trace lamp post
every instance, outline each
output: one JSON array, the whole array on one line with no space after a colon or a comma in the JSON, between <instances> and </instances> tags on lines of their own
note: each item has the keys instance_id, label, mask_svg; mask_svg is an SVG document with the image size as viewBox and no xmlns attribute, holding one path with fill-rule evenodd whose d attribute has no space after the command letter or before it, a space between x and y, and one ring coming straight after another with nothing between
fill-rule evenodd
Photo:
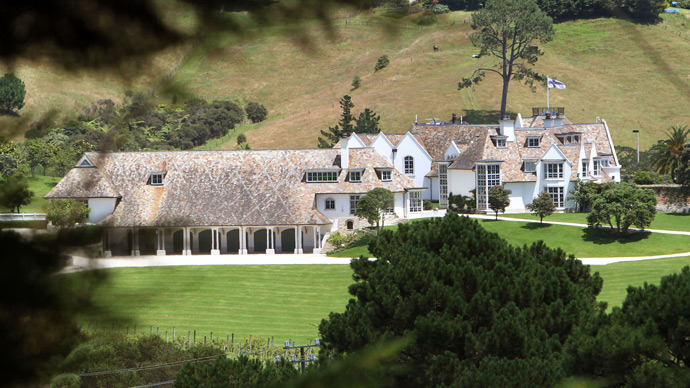
<instances>
[{"instance_id":1,"label":"lamp post","mask_svg":"<svg viewBox=\"0 0 690 388\"><path fill-rule=\"evenodd\" d=\"M284 349L300 349L300 357L298 361L296 354L291 355L290 363L299 363L301 371L304 372L305 370L306 363L317 361L316 360L315 356L312 352L308 360L305 356L305 349L316 347L320 346L320 339L316 338L313 345L291 346L289 341L285 341L284 345ZM281 357L277 355L276 360L280 362Z\"/></svg>"},{"instance_id":2,"label":"lamp post","mask_svg":"<svg viewBox=\"0 0 690 388\"><path fill-rule=\"evenodd\" d=\"M639 166L640 160L640 154L639 137L639 130L633 130L632 132L636 134L637 136L637 163Z\"/></svg>"}]
</instances>

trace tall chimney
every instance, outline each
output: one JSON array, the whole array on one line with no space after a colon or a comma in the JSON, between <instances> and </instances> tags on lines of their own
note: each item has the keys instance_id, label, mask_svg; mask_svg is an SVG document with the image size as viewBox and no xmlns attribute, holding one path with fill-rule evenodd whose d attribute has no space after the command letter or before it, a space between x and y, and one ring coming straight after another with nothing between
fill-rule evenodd
<instances>
[{"instance_id":1,"label":"tall chimney","mask_svg":"<svg viewBox=\"0 0 690 388\"><path fill-rule=\"evenodd\" d=\"M349 167L349 150L348 146L349 140L349 136L346 134L342 134L340 143L341 149L341 168L344 169L348 169Z\"/></svg>"},{"instance_id":2,"label":"tall chimney","mask_svg":"<svg viewBox=\"0 0 690 388\"><path fill-rule=\"evenodd\" d=\"M507 136L507 141L515 141L515 133L514 128L515 122L508 116L505 117L499 121L500 125L500 134L503 136Z\"/></svg>"},{"instance_id":3,"label":"tall chimney","mask_svg":"<svg viewBox=\"0 0 690 388\"><path fill-rule=\"evenodd\" d=\"M456 124L457 120L457 115L456 113L452 113L452 123L455 124Z\"/></svg>"}]
</instances>

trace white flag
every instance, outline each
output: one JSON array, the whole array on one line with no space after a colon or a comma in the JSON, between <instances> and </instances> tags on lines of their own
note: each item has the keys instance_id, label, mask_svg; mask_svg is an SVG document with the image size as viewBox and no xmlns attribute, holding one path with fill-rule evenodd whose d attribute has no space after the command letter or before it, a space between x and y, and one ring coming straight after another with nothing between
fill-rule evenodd
<instances>
[{"instance_id":1,"label":"white flag","mask_svg":"<svg viewBox=\"0 0 690 388\"><path fill-rule=\"evenodd\" d=\"M548 88L566 89L566 85L563 83L559 81L554 79L548 78Z\"/></svg>"}]
</instances>

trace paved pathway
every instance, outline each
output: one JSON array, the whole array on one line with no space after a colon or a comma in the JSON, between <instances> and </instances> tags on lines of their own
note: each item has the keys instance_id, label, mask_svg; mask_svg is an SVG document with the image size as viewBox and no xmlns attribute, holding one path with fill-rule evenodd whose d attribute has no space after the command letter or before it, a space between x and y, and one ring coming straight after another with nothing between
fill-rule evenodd
<instances>
[{"instance_id":1,"label":"paved pathway","mask_svg":"<svg viewBox=\"0 0 690 388\"><path fill-rule=\"evenodd\" d=\"M264 254L250 254L248 255L199 255L187 256L175 255L103 258L94 260L83 257L73 256L73 264L65 268L62 272L74 272L89 269L132 267L166 266L205 265L324 265L346 265L350 263L350 258L329 257L324 254L274 254L270 255ZM590 265L602 265L619 262L635 261L681 257L690 257L690 252L673 254L648 256L618 257L588 258L577 258L585 264ZM645 229L649 232L682 235L690 235L690 232L649 229ZM544 221L544 223L570 226L585 227L585 224L551 221ZM540 222L535 220L503 217L498 217L499 220L508 221L531 222ZM468 215L472 218L495 219L495 216L487 215Z\"/></svg>"}]
</instances>

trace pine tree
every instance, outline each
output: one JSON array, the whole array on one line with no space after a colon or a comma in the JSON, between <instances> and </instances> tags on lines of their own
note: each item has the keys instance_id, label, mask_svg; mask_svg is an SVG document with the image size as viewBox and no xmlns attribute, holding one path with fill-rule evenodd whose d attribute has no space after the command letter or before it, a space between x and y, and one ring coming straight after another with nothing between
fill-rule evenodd
<instances>
[{"instance_id":1,"label":"pine tree","mask_svg":"<svg viewBox=\"0 0 690 388\"><path fill-rule=\"evenodd\" d=\"M341 117L337 125L333 127L329 127L328 131L321 130L322 137L318 137L318 148L330 148L338 142L341 136L346 135L348 136L354 132L354 125L351 123L355 120L350 110L355 106L349 95L344 95L340 100L340 105L342 110Z\"/></svg>"}]
</instances>

